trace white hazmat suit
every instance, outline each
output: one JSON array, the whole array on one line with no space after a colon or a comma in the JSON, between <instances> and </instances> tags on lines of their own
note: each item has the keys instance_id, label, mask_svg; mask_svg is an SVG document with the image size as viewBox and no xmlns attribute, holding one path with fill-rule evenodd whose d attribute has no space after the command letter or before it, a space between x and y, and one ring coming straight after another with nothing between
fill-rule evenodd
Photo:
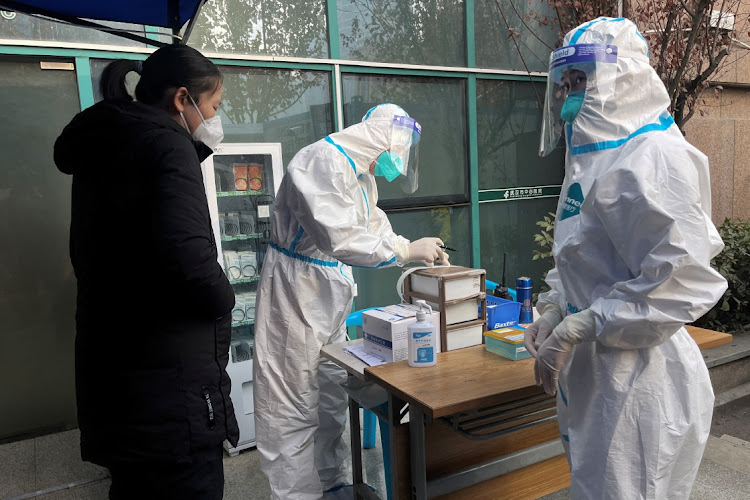
<instances>
[{"instance_id":1,"label":"white hazmat suit","mask_svg":"<svg viewBox=\"0 0 750 500\"><path fill-rule=\"evenodd\" d=\"M537 308L544 317L529 328L525 341L531 352L538 347L535 369L538 383L557 396L559 426L571 471L571 497L575 499L688 499L709 431L714 398L706 366L698 348L683 326L699 318L719 300L727 286L723 277L709 266L710 261L724 246L711 220L710 184L707 157L686 142L667 110L671 100L648 60L648 46L633 23L625 19L599 18L566 34L565 47L552 53L549 86L559 85L560 70L579 69L588 75L581 108L565 129L567 148L564 182L557 211L553 250L555 266L546 279L552 290L540 296ZM552 131L559 112L546 120L541 150L548 153L555 139ZM547 102L547 113L559 107Z\"/></svg>"},{"instance_id":2,"label":"white hazmat suit","mask_svg":"<svg viewBox=\"0 0 750 500\"><path fill-rule=\"evenodd\" d=\"M384 152L408 149L410 133L394 127L395 117L409 116L399 107L390 103L373 108L362 122L335 133L299 151L289 164L274 204L270 247L264 259L258 294L255 329L254 394L257 448L260 452L262 469L269 479L273 498L286 500L319 499L324 492L352 481L344 462L349 453L348 443L342 436L346 421L347 396L340 384L348 378L344 370L320 357L321 346L346 340L345 320L352 307L354 283L350 266L377 267L400 265L410 260L447 261L438 238L425 238L412 242L394 233L385 213L377 207L377 187L369 166ZM399 165L410 163L405 155Z\"/></svg>"}]
</instances>

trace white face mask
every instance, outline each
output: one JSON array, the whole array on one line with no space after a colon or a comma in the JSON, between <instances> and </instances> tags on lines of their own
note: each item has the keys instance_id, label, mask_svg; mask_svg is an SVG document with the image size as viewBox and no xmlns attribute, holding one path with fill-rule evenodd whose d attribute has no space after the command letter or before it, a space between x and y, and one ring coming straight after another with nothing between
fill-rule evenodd
<instances>
[{"instance_id":1,"label":"white face mask","mask_svg":"<svg viewBox=\"0 0 750 500\"><path fill-rule=\"evenodd\" d=\"M202 122L191 135L196 140L202 142L212 149L214 149L220 144L224 137L223 129L221 119L218 114L206 120L203 116L191 95L188 95L196 110L201 118ZM189 131L189 128L183 114L181 112L180 114L186 129Z\"/></svg>"}]
</instances>

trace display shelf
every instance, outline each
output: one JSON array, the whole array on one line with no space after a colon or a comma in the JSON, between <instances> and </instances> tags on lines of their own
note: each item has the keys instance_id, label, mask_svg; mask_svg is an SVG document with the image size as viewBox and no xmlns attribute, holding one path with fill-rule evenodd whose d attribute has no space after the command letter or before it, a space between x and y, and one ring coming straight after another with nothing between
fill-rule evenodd
<instances>
[{"instance_id":1,"label":"display shelf","mask_svg":"<svg viewBox=\"0 0 750 500\"><path fill-rule=\"evenodd\" d=\"M221 242L236 241L252 239L258 239L263 237L263 233L252 233L248 234L242 234L231 236L221 236Z\"/></svg>"},{"instance_id":2,"label":"display shelf","mask_svg":"<svg viewBox=\"0 0 750 500\"><path fill-rule=\"evenodd\" d=\"M260 274L264 255L268 242L274 200L284 174L281 143L225 143L213 148L215 153L205 159L203 171L207 198L216 241L218 263L224 266L239 279L228 279L235 293L235 307L231 310L235 318L244 318L231 324L232 345L228 348L230 357L226 370L231 380L231 393L239 434L238 444L233 447L225 440L224 447L233 457L241 450L255 445L255 426L253 396L254 315L252 297L260 286ZM236 190L246 186L249 190ZM239 272L237 268L244 269L246 273ZM227 265L227 260L231 260L231 265Z\"/></svg>"},{"instance_id":3,"label":"display shelf","mask_svg":"<svg viewBox=\"0 0 750 500\"><path fill-rule=\"evenodd\" d=\"M244 191L233 191L217 192L216 195L219 198L224 197L247 196L253 196L264 195L268 194L264 191L252 190L248 190Z\"/></svg>"},{"instance_id":4,"label":"display shelf","mask_svg":"<svg viewBox=\"0 0 750 500\"><path fill-rule=\"evenodd\" d=\"M229 281L231 285L247 283L251 283L259 281L260 277L258 276L254 276L254 277L235 279L237 280L232 280L230 279Z\"/></svg>"},{"instance_id":5,"label":"display shelf","mask_svg":"<svg viewBox=\"0 0 750 500\"><path fill-rule=\"evenodd\" d=\"M234 328L251 325L254 325L254 319L252 320L245 320L237 322L232 322L231 326Z\"/></svg>"}]
</instances>

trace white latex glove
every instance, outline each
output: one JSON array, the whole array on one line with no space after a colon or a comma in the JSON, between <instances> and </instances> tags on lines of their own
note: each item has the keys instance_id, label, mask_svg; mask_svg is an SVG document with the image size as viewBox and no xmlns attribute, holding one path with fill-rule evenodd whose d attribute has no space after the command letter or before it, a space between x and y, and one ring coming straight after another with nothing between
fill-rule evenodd
<instances>
[{"instance_id":1,"label":"white latex glove","mask_svg":"<svg viewBox=\"0 0 750 500\"><path fill-rule=\"evenodd\" d=\"M407 260L413 262L422 262L427 266L433 266L435 262L448 264L448 258L441 247L443 243L441 239L432 237L426 237L409 243L408 248L408 255Z\"/></svg>"},{"instance_id":2,"label":"white latex glove","mask_svg":"<svg viewBox=\"0 0 750 500\"><path fill-rule=\"evenodd\" d=\"M544 308L540 318L535 322L527 327L524 334L524 345L529 353L536 358L538 349L544 342L552 331L562 320L562 313L560 308L557 304L549 303Z\"/></svg>"},{"instance_id":3,"label":"white latex glove","mask_svg":"<svg viewBox=\"0 0 750 500\"><path fill-rule=\"evenodd\" d=\"M442 254L435 262L444 266L450 266L449 257L449 256L448 252L444 251L443 252L441 248Z\"/></svg>"},{"instance_id":4,"label":"white latex glove","mask_svg":"<svg viewBox=\"0 0 750 500\"><path fill-rule=\"evenodd\" d=\"M568 316L553 330L551 334L538 350L535 365L535 374L536 384L543 386L546 393L550 395L556 394L558 384L559 374L572 352L575 345L583 342L594 341L596 337L596 324L592 313L588 309Z\"/></svg>"},{"instance_id":5,"label":"white latex glove","mask_svg":"<svg viewBox=\"0 0 750 500\"><path fill-rule=\"evenodd\" d=\"M563 340L553 331L552 335L545 341L539 349L534 367L535 377L536 384L543 386L545 392L550 395L555 395L557 391L559 373L568 359L575 345Z\"/></svg>"}]
</instances>

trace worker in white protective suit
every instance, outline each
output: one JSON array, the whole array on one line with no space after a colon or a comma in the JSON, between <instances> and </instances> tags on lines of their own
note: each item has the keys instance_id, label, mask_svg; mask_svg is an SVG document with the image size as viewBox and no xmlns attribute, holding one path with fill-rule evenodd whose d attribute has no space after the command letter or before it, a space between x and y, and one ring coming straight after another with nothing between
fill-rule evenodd
<instances>
[{"instance_id":1,"label":"worker in white protective suit","mask_svg":"<svg viewBox=\"0 0 750 500\"><path fill-rule=\"evenodd\" d=\"M598 18L567 33L563 46L551 55L540 153L545 156L557 146L563 127L567 148L565 174L555 223L553 254L556 264L545 279L552 290L541 295L536 307L542 316L526 330L525 345L535 358L536 381L548 394L557 394L558 421L571 471L571 497L575 499L688 499L709 432L714 398L708 372L698 348L683 326L705 314L722 296L728 284L708 263L724 246L711 220L710 182L706 156L686 142L669 113L670 100L662 82L649 64L648 45L629 19Z\"/></svg>"},{"instance_id":2,"label":"worker in white protective suit","mask_svg":"<svg viewBox=\"0 0 750 500\"><path fill-rule=\"evenodd\" d=\"M368 111L362 122L330 135L298 152L289 164L275 201L270 248L264 260L258 294L255 327L254 395L257 448L261 457L261 467L269 480L274 500L320 499L325 491L352 498L351 487L342 489L352 479L343 462L349 454L348 442L342 436L346 422L347 396L340 384L346 381L346 371L320 357L321 346L346 341L346 317L350 313L355 286L350 265L375 268L404 264L410 261L449 264L440 238L424 238L412 242L394 233L385 213L375 205L379 199L374 175L399 184L408 193L417 188L417 149L422 127L398 106L384 103Z\"/></svg>"}]
</instances>

